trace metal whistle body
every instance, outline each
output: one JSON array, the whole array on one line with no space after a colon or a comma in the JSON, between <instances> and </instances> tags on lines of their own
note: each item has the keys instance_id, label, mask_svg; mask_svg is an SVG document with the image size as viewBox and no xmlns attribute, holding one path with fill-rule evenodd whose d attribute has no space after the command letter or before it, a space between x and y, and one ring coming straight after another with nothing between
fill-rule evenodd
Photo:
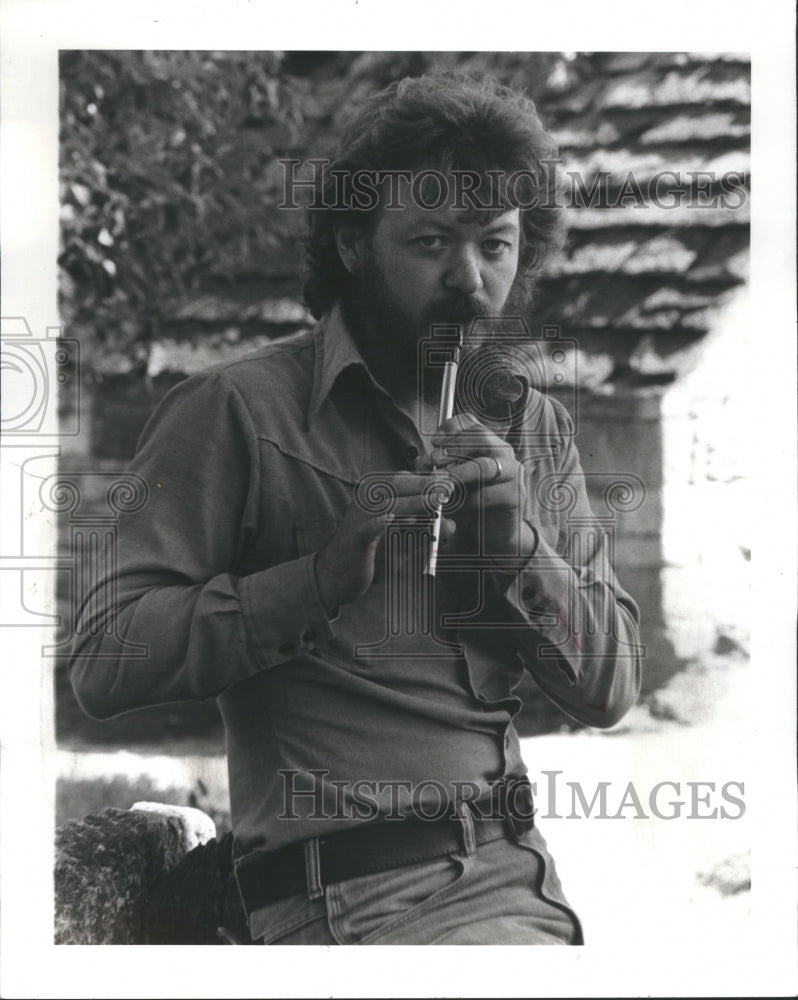
<instances>
[{"instance_id":1,"label":"metal whistle body","mask_svg":"<svg viewBox=\"0 0 798 1000\"><path fill-rule=\"evenodd\" d=\"M463 338L462 327L458 327L458 340L457 345L453 350L452 359L445 362L444 366L438 420L438 427L453 415L456 387L457 374ZM432 578L436 575L436 571L442 514L442 505L438 504L436 510L433 522L429 555L424 573Z\"/></svg>"}]
</instances>

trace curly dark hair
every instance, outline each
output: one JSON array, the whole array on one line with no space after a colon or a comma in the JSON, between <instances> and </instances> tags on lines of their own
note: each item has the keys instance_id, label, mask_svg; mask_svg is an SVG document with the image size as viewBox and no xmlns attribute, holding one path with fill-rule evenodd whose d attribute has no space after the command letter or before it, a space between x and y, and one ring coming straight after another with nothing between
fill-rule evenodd
<instances>
[{"instance_id":1,"label":"curly dark hair","mask_svg":"<svg viewBox=\"0 0 798 1000\"><path fill-rule=\"evenodd\" d=\"M522 173L526 192L516 203L521 209L522 244L519 271L526 280L529 295L546 260L562 247L564 236L563 215L547 191L552 163L557 157L557 146L542 124L533 100L487 76L476 77L443 71L394 82L365 102L345 131L338 154L318 172L314 200L308 210L309 235L306 245L310 273L305 285L305 301L317 319L340 298L349 278L336 249L334 227L344 224L373 227L379 208L357 208L336 203L337 177L354 175L362 171L380 174L409 170L468 171L485 178L490 170L505 178ZM486 209L487 215L506 210L514 205L504 185L500 197L501 208Z\"/></svg>"}]
</instances>

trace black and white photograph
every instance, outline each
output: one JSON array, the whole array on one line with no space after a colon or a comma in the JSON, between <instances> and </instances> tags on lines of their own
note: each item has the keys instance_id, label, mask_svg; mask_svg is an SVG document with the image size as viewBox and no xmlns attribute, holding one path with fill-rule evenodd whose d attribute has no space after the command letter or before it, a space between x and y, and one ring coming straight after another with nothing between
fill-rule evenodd
<instances>
[{"instance_id":1,"label":"black and white photograph","mask_svg":"<svg viewBox=\"0 0 798 1000\"><path fill-rule=\"evenodd\" d=\"M2 240L3 504L2 924L3 996L761 996L795 994L795 217L792 11L778 3L766 19L745 4L694 3L691 24L643 31L628 3L579 20L500 4L490 31L436 17L435 9L316 4L269 19L244 5L106 10L87 2L7 8L3 82ZM346 945L417 946L353 957ZM257 947L312 946L304 961ZM478 952L419 950L420 945L483 946ZM31 14L53 12L50 34Z\"/></svg>"}]
</instances>

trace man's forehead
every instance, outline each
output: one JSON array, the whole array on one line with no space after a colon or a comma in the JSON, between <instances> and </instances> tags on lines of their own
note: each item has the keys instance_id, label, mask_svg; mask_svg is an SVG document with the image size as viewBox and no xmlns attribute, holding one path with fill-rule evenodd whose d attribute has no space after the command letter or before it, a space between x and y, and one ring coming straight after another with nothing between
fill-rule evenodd
<instances>
[{"instance_id":1,"label":"man's forehead","mask_svg":"<svg viewBox=\"0 0 798 1000\"><path fill-rule=\"evenodd\" d=\"M515 230L519 229L519 209L508 205L498 197L495 178L464 172L445 173L431 169L411 173L401 173L392 178L390 187L382 191L381 216L394 228L408 229L431 223L442 225L473 224L485 228Z\"/></svg>"}]
</instances>

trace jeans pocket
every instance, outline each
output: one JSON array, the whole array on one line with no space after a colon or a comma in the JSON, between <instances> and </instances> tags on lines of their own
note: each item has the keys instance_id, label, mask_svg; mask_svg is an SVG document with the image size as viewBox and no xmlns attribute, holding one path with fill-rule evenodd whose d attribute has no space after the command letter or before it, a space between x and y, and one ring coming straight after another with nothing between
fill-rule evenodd
<instances>
[{"instance_id":1,"label":"jeans pocket","mask_svg":"<svg viewBox=\"0 0 798 1000\"><path fill-rule=\"evenodd\" d=\"M454 854L430 860L329 885L326 896L329 927L339 944L369 944L381 942L393 932L432 909L458 888L470 870L470 859L465 855Z\"/></svg>"},{"instance_id":2,"label":"jeans pocket","mask_svg":"<svg viewBox=\"0 0 798 1000\"><path fill-rule=\"evenodd\" d=\"M325 916L325 907L322 899L309 899L305 896L298 895L283 899L252 912L249 918L250 932L253 940L259 940L263 944L279 944L290 934Z\"/></svg>"}]
</instances>

